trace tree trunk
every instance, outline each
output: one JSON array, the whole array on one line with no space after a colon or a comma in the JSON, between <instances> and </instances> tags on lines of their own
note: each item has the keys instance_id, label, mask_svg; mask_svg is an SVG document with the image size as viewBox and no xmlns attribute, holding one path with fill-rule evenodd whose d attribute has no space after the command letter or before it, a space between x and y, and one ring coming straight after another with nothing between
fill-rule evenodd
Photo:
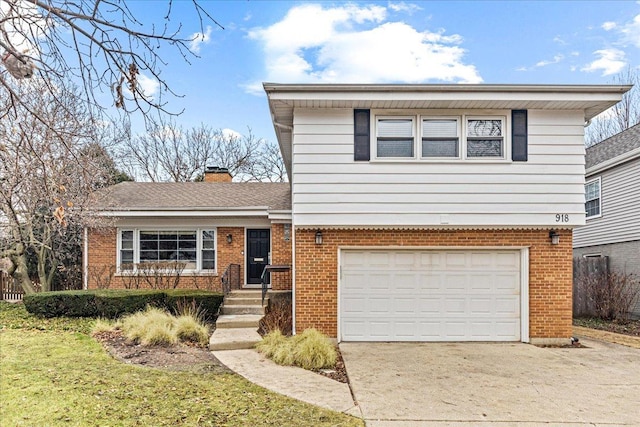
<instances>
[{"instance_id":1,"label":"tree trunk","mask_svg":"<svg viewBox=\"0 0 640 427\"><path fill-rule=\"evenodd\" d=\"M11 275L20 285L26 294L32 294L36 292L32 282L29 277L27 264L26 255L23 250L10 255L10 259L13 265L9 271Z\"/></svg>"}]
</instances>

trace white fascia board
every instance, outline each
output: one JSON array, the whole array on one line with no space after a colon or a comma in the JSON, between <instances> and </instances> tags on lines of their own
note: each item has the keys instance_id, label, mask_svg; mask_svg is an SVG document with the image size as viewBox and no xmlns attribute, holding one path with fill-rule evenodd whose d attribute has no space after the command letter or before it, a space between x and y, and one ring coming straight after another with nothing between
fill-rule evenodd
<instances>
[{"instance_id":1,"label":"white fascia board","mask_svg":"<svg viewBox=\"0 0 640 427\"><path fill-rule=\"evenodd\" d=\"M586 176L588 177L614 167L618 165L637 158L640 158L640 147L637 148L605 161L586 169Z\"/></svg>"},{"instance_id":2,"label":"white fascia board","mask_svg":"<svg viewBox=\"0 0 640 427\"><path fill-rule=\"evenodd\" d=\"M125 210L104 211L97 213L97 215L107 217L117 217L121 218L132 217L216 217L245 217L268 216L268 211L266 207L261 209L225 210L152 210Z\"/></svg>"},{"instance_id":3,"label":"white fascia board","mask_svg":"<svg viewBox=\"0 0 640 427\"><path fill-rule=\"evenodd\" d=\"M268 215L268 217L272 222L277 223L291 223L292 217L292 213L289 209L285 211L270 211Z\"/></svg>"}]
</instances>

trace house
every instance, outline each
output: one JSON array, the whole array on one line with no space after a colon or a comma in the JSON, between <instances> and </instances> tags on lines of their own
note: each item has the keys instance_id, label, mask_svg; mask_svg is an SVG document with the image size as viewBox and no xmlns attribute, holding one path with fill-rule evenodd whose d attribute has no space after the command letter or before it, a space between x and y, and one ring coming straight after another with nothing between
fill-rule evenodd
<instances>
[{"instance_id":1,"label":"house","mask_svg":"<svg viewBox=\"0 0 640 427\"><path fill-rule=\"evenodd\" d=\"M619 101L630 86L464 85L268 84L264 85L277 137L289 174L292 202L294 325L296 332L313 326L342 341L517 341L537 343L567 343L572 331L572 229L584 224L584 123Z\"/></svg>"},{"instance_id":2,"label":"house","mask_svg":"<svg viewBox=\"0 0 640 427\"><path fill-rule=\"evenodd\" d=\"M153 266L163 274L181 276L159 285L175 287L222 290L222 277L231 273L238 276L232 282L249 287L260 287L262 273L268 262L291 265L290 191L288 183L235 183L226 169L211 167L205 173L204 182L160 183L122 182L99 194L98 208L103 218L102 227L86 228L84 289L93 289L108 286L112 288L146 288L157 285L155 274L148 266ZM276 275L272 278L273 289L290 288L290 278ZM179 265L179 271L169 266ZM109 272L113 275L109 282Z\"/></svg>"},{"instance_id":3,"label":"house","mask_svg":"<svg viewBox=\"0 0 640 427\"><path fill-rule=\"evenodd\" d=\"M144 266L149 250L153 259L181 259L181 255L161 255L164 239L171 240L171 250L182 249L183 229L193 265L182 274L218 286L230 263L243 265L242 286L251 287L250 259L269 257L251 255L250 230L268 230L272 264L292 265L291 280L271 281L273 289L292 289L295 332L314 327L341 341L507 341L541 343L567 343L572 331L572 229L584 224L584 123L619 101L630 86L276 84L266 83L264 87L290 184L188 183L183 185L132 183L113 187L111 207L101 209L115 221L102 238L96 230L87 230L87 266L118 264L117 283L122 287L130 276L127 265ZM216 247L214 268L203 268L213 257L206 250Z\"/></svg>"},{"instance_id":4,"label":"house","mask_svg":"<svg viewBox=\"0 0 640 427\"><path fill-rule=\"evenodd\" d=\"M610 270L625 274L632 274L640 278L640 123L632 127L586 149L585 195L586 225L575 230L574 235L574 256L583 257L608 257ZM638 301L633 313L640 317L640 301Z\"/></svg>"}]
</instances>

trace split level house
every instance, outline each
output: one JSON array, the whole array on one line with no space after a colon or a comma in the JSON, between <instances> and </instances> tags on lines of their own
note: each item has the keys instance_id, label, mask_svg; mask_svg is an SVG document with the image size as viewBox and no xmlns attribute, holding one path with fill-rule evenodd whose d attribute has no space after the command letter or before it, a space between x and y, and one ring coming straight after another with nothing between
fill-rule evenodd
<instances>
[{"instance_id":1,"label":"split level house","mask_svg":"<svg viewBox=\"0 0 640 427\"><path fill-rule=\"evenodd\" d=\"M289 184L214 182L174 184L122 183L109 189L101 214L113 218L112 228L87 231L85 260L88 269L108 265L117 270L112 286L125 286L131 270L152 261L182 259L187 262L179 286L207 286L220 290L231 265L239 265L241 288L257 286L266 264L290 267L288 274L271 274L271 289L292 290L295 332L314 327L341 341L513 341L545 343L567 342L571 335L572 299L572 230L585 223L584 123L619 101L630 86L484 85L264 84L278 142L287 168ZM211 181L231 178L216 168L207 174ZM87 288L97 287L87 274Z\"/></svg>"},{"instance_id":2,"label":"split level house","mask_svg":"<svg viewBox=\"0 0 640 427\"><path fill-rule=\"evenodd\" d=\"M607 257L609 270L621 274L628 274L640 279L640 123L586 149L585 197L586 225L575 230L574 235L574 257ZM633 315L640 317L640 299L632 310Z\"/></svg>"}]
</instances>

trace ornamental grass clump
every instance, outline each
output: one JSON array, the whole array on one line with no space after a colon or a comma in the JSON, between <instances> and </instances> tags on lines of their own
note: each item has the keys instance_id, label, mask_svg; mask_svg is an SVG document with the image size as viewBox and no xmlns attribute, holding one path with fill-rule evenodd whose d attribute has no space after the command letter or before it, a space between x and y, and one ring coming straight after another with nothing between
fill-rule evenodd
<instances>
[{"instance_id":1,"label":"ornamental grass clump","mask_svg":"<svg viewBox=\"0 0 640 427\"><path fill-rule=\"evenodd\" d=\"M125 337L132 342L147 346L160 345L172 345L178 342L189 342L204 346L207 344L209 337L209 328L200 321L194 316L185 314L175 317L160 308L149 307L144 311L139 312L123 317L118 323L121 330Z\"/></svg>"},{"instance_id":2,"label":"ornamental grass clump","mask_svg":"<svg viewBox=\"0 0 640 427\"><path fill-rule=\"evenodd\" d=\"M208 343L209 337L209 328L198 321L198 319L189 315L181 315L176 318L174 324L176 337L183 342L189 342L204 346Z\"/></svg>"},{"instance_id":3,"label":"ornamental grass clump","mask_svg":"<svg viewBox=\"0 0 640 427\"><path fill-rule=\"evenodd\" d=\"M257 350L274 361L276 363L282 365L292 365L301 367L310 370L316 370L324 368L331 368L335 366L337 359L337 353L335 347L330 339L315 329L308 329L300 334L292 337L286 337L278 330L273 331L266 335L261 342L256 345Z\"/></svg>"}]
</instances>

